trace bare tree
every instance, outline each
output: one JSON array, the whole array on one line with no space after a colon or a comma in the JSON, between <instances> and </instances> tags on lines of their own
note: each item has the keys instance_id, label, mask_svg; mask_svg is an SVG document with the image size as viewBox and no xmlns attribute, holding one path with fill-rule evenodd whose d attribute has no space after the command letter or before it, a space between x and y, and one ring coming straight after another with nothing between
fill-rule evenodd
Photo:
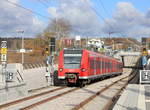
<instances>
[{"instance_id":1,"label":"bare tree","mask_svg":"<svg viewBox=\"0 0 150 110\"><path fill-rule=\"evenodd\" d=\"M45 30L44 33L46 37L56 37L58 39L66 37L68 37L69 34L71 30L71 26L69 22L70 21L65 20L67 19L60 18L58 19L53 19Z\"/></svg>"},{"instance_id":2,"label":"bare tree","mask_svg":"<svg viewBox=\"0 0 150 110\"><path fill-rule=\"evenodd\" d=\"M38 35L39 36L44 40L46 45L48 45L51 38L54 37L58 40L57 41L56 44L59 49L60 47L63 48L62 45L63 39L69 36L69 35L71 31L71 26L68 20L62 18L56 19L57 18L53 19L52 22L51 20L49 24L42 34Z\"/></svg>"}]
</instances>

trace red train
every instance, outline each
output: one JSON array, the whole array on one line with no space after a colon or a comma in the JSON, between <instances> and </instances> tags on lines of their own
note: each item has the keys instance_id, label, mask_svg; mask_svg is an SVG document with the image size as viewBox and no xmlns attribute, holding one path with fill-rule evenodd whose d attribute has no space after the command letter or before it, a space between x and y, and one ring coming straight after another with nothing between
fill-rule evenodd
<instances>
[{"instance_id":1,"label":"red train","mask_svg":"<svg viewBox=\"0 0 150 110\"><path fill-rule=\"evenodd\" d=\"M119 61L113 58L97 53L84 49L62 49L64 50L60 51L58 69L58 78L59 80L67 82L67 85L84 85L87 83L88 83L93 80L107 76L117 75L122 73L122 62Z\"/></svg>"}]
</instances>

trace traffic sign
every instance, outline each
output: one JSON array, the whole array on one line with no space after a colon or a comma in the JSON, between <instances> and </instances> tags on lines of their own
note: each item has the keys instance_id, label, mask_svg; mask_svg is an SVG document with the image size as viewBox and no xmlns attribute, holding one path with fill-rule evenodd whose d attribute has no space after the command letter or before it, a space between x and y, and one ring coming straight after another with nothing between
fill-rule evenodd
<instances>
[{"instance_id":1,"label":"traffic sign","mask_svg":"<svg viewBox=\"0 0 150 110\"><path fill-rule=\"evenodd\" d=\"M6 54L1 54L1 60L2 62L6 62L7 61L7 57Z\"/></svg>"},{"instance_id":2,"label":"traffic sign","mask_svg":"<svg viewBox=\"0 0 150 110\"><path fill-rule=\"evenodd\" d=\"M76 41L80 41L81 39L81 37L79 36L77 36L75 37Z\"/></svg>"},{"instance_id":3,"label":"traffic sign","mask_svg":"<svg viewBox=\"0 0 150 110\"><path fill-rule=\"evenodd\" d=\"M1 48L1 54L7 54L7 48Z\"/></svg>"},{"instance_id":4,"label":"traffic sign","mask_svg":"<svg viewBox=\"0 0 150 110\"><path fill-rule=\"evenodd\" d=\"M25 53L25 49L20 49L21 54L22 53Z\"/></svg>"},{"instance_id":5,"label":"traffic sign","mask_svg":"<svg viewBox=\"0 0 150 110\"><path fill-rule=\"evenodd\" d=\"M150 70L140 70L140 83L150 83Z\"/></svg>"},{"instance_id":6,"label":"traffic sign","mask_svg":"<svg viewBox=\"0 0 150 110\"><path fill-rule=\"evenodd\" d=\"M1 44L1 48L7 48L7 41L2 41Z\"/></svg>"}]
</instances>

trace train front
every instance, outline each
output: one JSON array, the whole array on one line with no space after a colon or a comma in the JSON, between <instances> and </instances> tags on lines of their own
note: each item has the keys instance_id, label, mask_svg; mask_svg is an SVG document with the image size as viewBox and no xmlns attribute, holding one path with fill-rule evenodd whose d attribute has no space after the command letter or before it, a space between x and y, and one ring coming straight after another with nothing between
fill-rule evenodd
<instances>
[{"instance_id":1,"label":"train front","mask_svg":"<svg viewBox=\"0 0 150 110\"><path fill-rule=\"evenodd\" d=\"M59 58L58 73L58 78L62 80L66 80L68 85L75 84L76 84L80 81L78 81L79 77L79 74L80 76L82 71L81 67L81 63L83 50L81 49L65 49L61 51L60 54Z\"/></svg>"}]
</instances>

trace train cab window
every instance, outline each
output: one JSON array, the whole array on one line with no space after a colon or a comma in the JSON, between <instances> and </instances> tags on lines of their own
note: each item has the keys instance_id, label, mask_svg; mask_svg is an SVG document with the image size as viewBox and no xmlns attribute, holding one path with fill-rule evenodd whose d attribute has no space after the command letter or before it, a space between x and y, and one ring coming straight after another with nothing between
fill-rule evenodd
<instances>
[{"instance_id":1,"label":"train cab window","mask_svg":"<svg viewBox=\"0 0 150 110\"><path fill-rule=\"evenodd\" d=\"M82 54L64 54L64 68L73 69L80 68L81 58L82 58Z\"/></svg>"}]
</instances>

